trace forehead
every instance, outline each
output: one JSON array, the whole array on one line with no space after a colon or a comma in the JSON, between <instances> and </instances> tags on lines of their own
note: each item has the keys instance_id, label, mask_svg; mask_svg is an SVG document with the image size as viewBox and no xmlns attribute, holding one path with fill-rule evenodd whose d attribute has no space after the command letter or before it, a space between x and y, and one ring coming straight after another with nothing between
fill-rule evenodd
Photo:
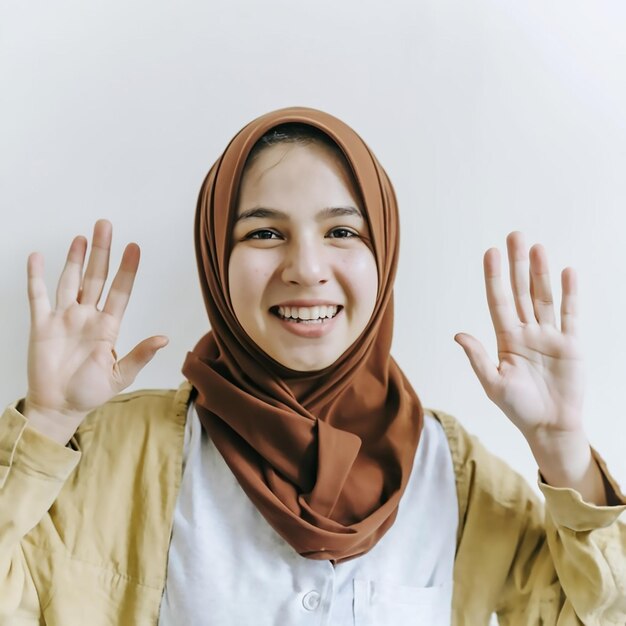
<instances>
[{"instance_id":1,"label":"forehead","mask_svg":"<svg viewBox=\"0 0 626 626\"><path fill-rule=\"evenodd\" d=\"M332 197L341 197L345 200L356 201L357 193L355 180L346 161L331 148L315 141L305 145L294 143L282 143L263 149L245 169L241 180L239 192L239 205L249 201L258 201L258 195L287 199L298 198L326 198L326 202L331 201Z\"/></svg>"}]
</instances>

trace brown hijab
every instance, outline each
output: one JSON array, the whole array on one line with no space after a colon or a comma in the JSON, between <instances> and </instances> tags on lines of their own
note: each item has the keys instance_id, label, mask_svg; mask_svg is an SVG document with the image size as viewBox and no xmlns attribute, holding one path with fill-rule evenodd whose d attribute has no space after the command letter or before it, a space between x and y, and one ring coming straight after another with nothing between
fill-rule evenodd
<instances>
[{"instance_id":1,"label":"brown hijab","mask_svg":"<svg viewBox=\"0 0 626 626\"><path fill-rule=\"evenodd\" d=\"M206 176L199 195L195 224L195 247L202 291L212 330L188 354L182 370L197 392L196 409L201 422L243 489L272 527L303 557L340 562L369 551L393 524L401 496L408 482L423 421L423 411L418 397L390 354L393 323L392 289L398 260L399 228L395 193L387 175L363 140L349 126L327 113L308 108L296 107L278 110L259 117L239 131ZM247 156L258 139L275 126L288 122L304 123L321 129L340 147L352 169L368 219L378 271L378 294L373 316L359 338L333 365L316 372L298 372L285 367L260 350L241 329L231 306L227 280L232 225L236 210L237 194Z\"/></svg>"}]
</instances>

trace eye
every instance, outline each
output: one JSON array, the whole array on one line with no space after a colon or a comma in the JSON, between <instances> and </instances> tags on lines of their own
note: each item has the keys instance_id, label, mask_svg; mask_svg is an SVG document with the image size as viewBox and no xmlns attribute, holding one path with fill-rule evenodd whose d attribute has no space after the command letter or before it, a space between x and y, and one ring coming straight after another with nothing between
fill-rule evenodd
<instances>
[{"instance_id":1,"label":"eye","mask_svg":"<svg viewBox=\"0 0 626 626\"><path fill-rule=\"evenodd\" d=\"M358 234L348 229L342 227L338 227L330 231L330 234L339 233L339 235L334 236L330 238L342 238L342 239L358 237Z\"/></svg>"},{"instance_id":2,"label":"eye","mask_svg":"<svg viewBox=\"0 0 626 626\"><path fill-rule=\"evenodd\" d=\"M261 229L248 234L245 239L265 240L273 238L270 236L274 235L278 236L276 232L265 229Z\"/></svg>"}]
</instances>

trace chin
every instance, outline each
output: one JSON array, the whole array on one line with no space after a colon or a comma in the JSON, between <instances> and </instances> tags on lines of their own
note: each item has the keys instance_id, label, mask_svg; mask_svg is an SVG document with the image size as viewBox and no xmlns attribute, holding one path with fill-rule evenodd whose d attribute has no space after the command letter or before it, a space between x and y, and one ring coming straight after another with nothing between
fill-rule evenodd
<instances>
[{"instance_id":1,"label":"chin","mask_svg":"<svg viewBox=\"0 0 626 626\"><path fill-rule=\"evenodd\" d=\"M282 358L278 355L272 357L284 366L295 371L308 372L312 372L324 369L336 361L336 358L327 357L323 359L321 358L315 361L304 362L300 359L288 358Z\"/></svg>"}]
</instances>

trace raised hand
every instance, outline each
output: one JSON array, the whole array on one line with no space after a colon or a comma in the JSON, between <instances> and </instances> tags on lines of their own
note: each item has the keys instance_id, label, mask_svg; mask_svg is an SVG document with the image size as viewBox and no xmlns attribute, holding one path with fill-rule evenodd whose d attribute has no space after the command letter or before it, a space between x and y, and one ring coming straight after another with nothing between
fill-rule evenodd
<instances>
[{"instance_id":1,"label":"raised hand","mask_svg":"<svg viewBox=\"0 0 626 626\"><path fill-rule=\"evenodd\" d=\"M541 245L535 245L527 253L521 233L513 232L507 238L510 279L515 309L510 306L502 283L499 251L494 248L488 250L484 257L484 267L487 301L496 336L498 359L498 366L492 363L482 345L472 336L461 333L454 338L465 350L472 366L488 396L528 438L540 432L579 431L582 427L583 393L584 383L583 362L576 334L576 277L573 268L566 268L561 275L562 294L559 329L556 322L546 254Z\"/></svg>"},{"instance_id":2,"label":"raised hand","mask_svg":"<svg viewBox=\"0 0 626 626\"><path fill-rule=\"evenodd\" d=\"M555 316L546 255L542 246L536 245L527 252L521 233L513 231L507 238L510 278L515 310L509 305L501 279L499 251L491 248L484 255L485 281L488 305L496 336L498 359L497 365L490 360L483 345L472 336L460 332L454 339L464 348L473 369L488 396L523 433L536 459L543 478L552 486L575 488L587 502L606 505L607 495L600 470L592 455L582 424L584 385L583 362L577 338L576 274L572 268L565 268L561 274L562 292L559 329Z\"/></svg>"},{"instance_id":3,"label":"raised hand","mask_svg":"<svg viewBox=\"0 0 626 626\"><path fill-rule=\"evenodd\" d=\"M37 252L28 257L28 290L31 318L28 358L28 389L22 410L33 426L65 445L88 412L104 403L131 384L139 372L168 341L165 336L154 336L141 341L123 358L118 361L115 348L121 322L130 297L140 258L140 248L133 243L127 245L103 307L98 308L108 273L112 231L110 221L98 220L94 227L92 247L84 277L83 268L88 241L79 235L72 241L56 292L56 307L51 307L43 277L43 257Z\"/></svg>"}]
</instances>

